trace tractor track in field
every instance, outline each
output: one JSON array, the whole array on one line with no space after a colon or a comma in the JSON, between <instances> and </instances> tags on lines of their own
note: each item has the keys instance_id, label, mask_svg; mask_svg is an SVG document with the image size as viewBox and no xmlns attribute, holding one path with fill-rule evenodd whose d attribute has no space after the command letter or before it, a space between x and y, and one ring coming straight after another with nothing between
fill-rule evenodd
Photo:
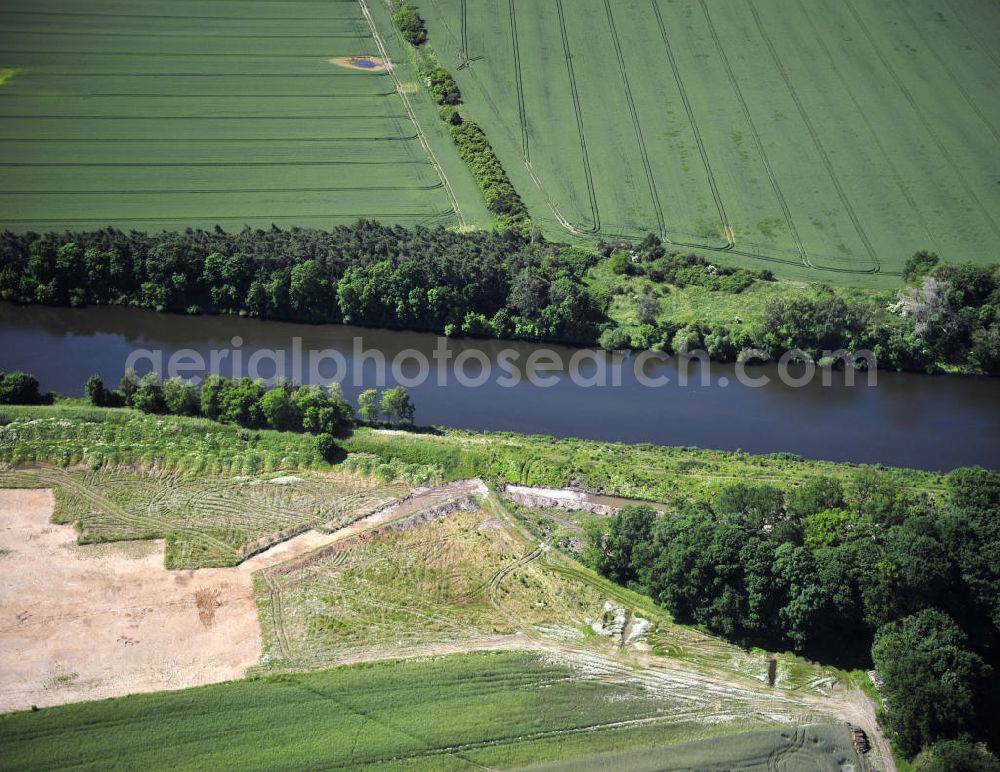
<instances>
[{"instance_id":1,"label":"tractor track in field","mask_svg":"<svg viewBox=\"0 0 1000 772\"><path fill-rule=\"evenodd\" d=\"M724 204L708 155L707 149L680 73L659 5L657 0L650 0L671 69L704 167L707 179L717 210L727 243L721 247L712 246L706 247L713 249L731 250L735 245L733 230L728 220ZM704 245L669 241L679 246L700 247Z\"/></svg>"},{"instance_id":2,"label":"tractor track in field","mask_svg":"<svg viewBox=\"0 0 1000 772\"><path fill-rule=\"evenodd\" d=\"M35 476L43 481L64 489L80 497L114 522L148 531L155 530L164 534L174 531L179 531L189 537L192 543L199 543L219 549L222 555L230 555L234 553L233 547L190 526L172 523L148 512L146 517L134 515L96 491L84 482L80 482L64 471L50 468L42 468L42 473Z\"/></svg>"},{"instance_id":3,"label":"tractor track in field","mask_svg":"<svg viewBox=\"0 0 1000 772\"><path fill-rule=\"evenodd\" d=\"M530 165L530 149L524 95L519 43L517 28L515 5L515 0L509 0L508 5L510 24L516 93L517 97L519 125L521 133L522 154L525 163Z\"/></svg>"},{"instance_id":4,"label":"tractor track in field","mask_svg":"<svg viewBox=\"0 0 1000 772\"><path fill-rule=\"evenodd\" d=\"M1000 60L990 47L984 44L980 38L975 34L975 29L968 24L963 17L960 11L956 9L954 0L947 0L949 6L954 16L965 31L967 37L975 42L977 46L993 63L1000 70Z\"/></svg>"},{"instance_id":5,"label":"tractor track in field","mask_svg":"<svg viewBox=\"0 0 1000 772\"><path fill-rule=\"evenodd\" d=\"M726 71L729 82L740 106L748 129L751 135L776 198L803 265L810 268L814 267L810 261L792 217L790 209L781 189L764 147L763 142L754 122L746 99L740 87L731 63L719 36L705 0L698 0L717 51ZM793 262L774 258L786 263ZM752 252L749 256L756 256Z\"/></svg>"},{"instance_id":6,"label":"tractor track in field","mask_svg":"<svg viewBox=\"0 0 1000 772\"><path fill-rule=\"evenodd\" d=\"M669 240L668 231L656 185L655 176L650 161L627 70L620 39L617 32L610 0L604 1L611 39L615 52L631 119L635 133L637 146L639 150L647 181L657 223L659 235Z\"/></svg>"},{"instance_id":7,"label":"tractor track in field","mask_svg":"<svg viewBox=\"0 0 1000 772\"><path fill-rule=\"evenodd\" d=\"M491 578L488 583L488 592L490 601L495 607L499 608L500 603L499 594L500 587L505 579L517 570L533 562L543 555L546 551L545 545L539 543L534 549L521 557L501 567Z\"/></svg>"},{"instance_id":8,"label":"tractor track in field","mask_svg":"<svg viewBox=\"0 0 1000 772\"><path fill-rule=\"evenodd\" d=\"M925 48L930 51L940 67L948 76L956 90L961 94L964 100L989 131L997 142L1000 142L1000 133L990 121L963 84L961 79L956 76L954 72L933 46L928 38L921 30L918 23L910 12L906 3L896 0L896 4L909 20L912 27L920 39Z\"/></svg>"},{"instance_id":9,"label":"tractor track in field","mask_svg":"<svg viewBox=\"0 0 1000 772\"><path fill-rule=\"evenodd\" d=\"M795 104L801 120L808 132L841 202L866 250L873 266L872 270L864 273L878 273L881 268L877 255L861 222L842 185L833 163L821 141L819 135L792 82L789 74L761 19L753 0L747 0L747 4L759 33L767 48L770 56L782 79L790 96ZM815 265L818 267L830 269L830 267Z\"/></svg>"},{"instance_id":10,"label":"tractor track in field","mask_svg":"<svg viewBox=\"0 0 1000 772\"><path fill-rule=\"evenodd\" d=\"M461 45L460 54L462 59L462 63L459 68L461 69L471 61L469 54L468 37L468 17L467 0L461 0L460 5L460 25Z\"/></svg>"},{"instance_id":11,"label":"tractor track in field","mask_svg":"<svg viewBox=\"0 0 1000 772\"><path fill-rule=\"evenodd\" d=\"M803 0L797 0L801 12L813 32L815 39L830 62L831 68L855 107L855 114L860 117L886 163L895 184L907 202L913 214L931 243L936 243L932 230L928 225L922 212L913 198L898 168L891 159L878 133L855 95L821 32L809 12L808 3Z\"/></svg>"},{"instance_id":12,"label":"tractor track in field","mask_svg":"<svg viewBox=\"0 0 1000 772\"><path fill-rule=\"evenodd\" d=\"M843 4L853 18L880 62L908 103L929 137L931 138L941 155L947 162L957 177L969 198L978 208L992 228L997 237L1000 238L1000 226L971 186L944 142L940 138L925 114L920 108L912 93L906 86L873 37L870 31L851 0L843 0Z\"/></svg>"},{"instance_id":13,"label":"tractor track in field","mask_svg":"<svg viewBox=\"0 0 1000 772\"><path fill-rule=\"evenodd\" d=\"M395 86L408 117L425 152L438 174L460 225L464 227L468 224L463 213L459 202L445 171L433 151L422 128L419 123L406 93L394 67L387 70ZM357 0L363 16L369 27L371 36L379 51L379 55L383 62L391 62L385 43L380 34L369 9L366 0Z\"/></svg>"},{"instance_id":14,"label":"tractor track in field","mask_svg":"<svg viewBox=\"0 0 1000 772\"><path fill-rule=\"evenodd\" d=\"M596 192L586 139L581 102L579 95L565 18L563 0L556 0L556 7L559 24L564 59L566 63L570 89L570 94L573 105L582 155L582 164L585 176L591 209L592 226L580 230L569 223L559 212L553 201L549 200L550 206L563 227L578 235L595 235L601 231L600 211L597 202ZM529 167L536 184L542 189L541 183Z\"/></svg>"}]
</instances>

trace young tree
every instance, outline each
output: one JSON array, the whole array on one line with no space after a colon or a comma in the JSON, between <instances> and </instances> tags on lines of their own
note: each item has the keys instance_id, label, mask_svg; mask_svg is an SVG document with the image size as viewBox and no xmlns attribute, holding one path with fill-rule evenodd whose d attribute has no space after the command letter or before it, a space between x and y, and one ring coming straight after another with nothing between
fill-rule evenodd
<instances>
[{"instance_id":1,"label":"young tree","mask_svg":"<svg viewBox=\"0 0 1000 772\"><path fill-rule=\"evenodd\" d=\"M221 398L219 420L225 423L234 423L247 428L260 428L264 422L260 402L265 390L263 382L244 377L238 381L232 381L222 393Z\"/></svg>"},{"instance_id":2,"label":"young tree","mask_svg":"<svg viewBox=\"0 0 1000 772\"><path fill-rule=\"evenodd\" d=\"M401 386L397 386L384 392L381 399L380 406L381 411L390 421L402 424L413 424L415 408L406 389Z\"/></svg>"},{"instance_id":3,"label":"young tree","mask_svg":"<svg viewBox=\"0 0 1000 772\"><path fill-rule=\"evenodd\" d=\"M23 372L15 371L0 378L0 404L38 404L43 400L39 390L39 384L36 378Z\"/></svg>"},{"instance_id":4,"label":"young tree","mask_svg":"<svg viewBox=\"0 0 1000 772\"><path fill-rule=\"evenodd\" d=\"M162 385L158 373L150 372L141 378L132 397L132 406L143 412L156 414L165 412L165 405Z\"/></svg>"},{"instance_id":5,"label":"young tree","mask_svg":"<svg viewBox=\"0 0 1000 772\"><path fill-rule=\"evenodd\" d=\"M655 324L661 311L661 303L658 297L651 293L641 293L636 300L636 310L638 321L642 324Z\"/></svg>"},{"instance_id":6,"label":"young tree","mask_svg":"<svg viewBox=\"0 0 1000 772\"><path fill-rule=\"evenodd\" d=\"M328 463L333 464L342 459L345 455L344 451L337 442L334 436L330 434L320 434L317 438L317 448L320 454Z\"/></svg>"},{"instance_id":7,"label":"young tree","mask_svg":"<svg viewBox=\"0 0 1000 772\"><path fill-rule=\"evenodd\" d=\"M427 41L427 32L424 20L420 17L415 8L404 2L400 4L394 14L394 19L404 38L414 46L419 46Z\"/></svg>"},{"instance_id":8,"label":"young tree","mask_svg":"<svg viewBox=\"0 0 1000 772\"><path fill-rule=\"evenodd\" d=\"M293 392L283 384L279 384L264 394L260 401L260 405L265 421L270 428L280 431L302 431L302 415L298 405L293 398Z\"/></svg>"},{"instance_id":9,"label":"young tree","mask_svg":"<svg viewBox=\"0 0 1000 772\"><path fill-rule=\"evenodd\" d=\"M85 386L85 394L87 398L94 406L103 407L107 405L107 393L101 377L97 374L93 374L87 380Z\"/></svg>"},{"instance_id":10,"label":"young tree","mask_svg":"<svg viewBox=\"0 0 1000 772\"><path fill-rule=\"evenodd\" d=\"M359 413L361 420L369 423L373 423L377 422L379 417L378 394L375 389L368 389L360 393L358 397Z\"/></svg>"},{"instance_id":11,"label":"young tree","mask_svg":"<svg viewBox=\"0 0 1000 772\"><path fill-rule=\"evenodd\" d=\"M198 390L189 382L179 377L173 377L164 382L162 387L163 399L166 412L173 415L192 416L199 412L200 402Z\"/></svg>"},{"instance_id":12,"label":"young tree","mask_svg":"<svg viewBox=\"0 0 1000 772\"><path fill-rule=\"evenodd\" d=\"M902 273L905 284L912 285L929 274L940 262L940 258L936 254L921 250L916 253L906 260Z\"/></svg>"},{"instance_id":13,"label":"young tree","mask_svg":"<svg viewBox=\"0 0 1000 772\"><path fill-rule=\"evenodd\" d=\"M306 431L315 434L321 434L326 433L333 434L339 431L341 426L339 409L332 401L327 392L321 386L301 386L293 393L292 398L301 418L302 428Z\"/></svg>"},{"instance_id":14,"label":"young tree","mask_svg":"<svg viewBox=\"0 0 1000 772\"><path fill-rule=\"evenodd\" d=\"M211 420L219 420L221 413L223 396L232 383L216 374L209 374L203 382L200 395L200 413Z\"/></svg>"},{"instance_id":15,"label":"young tree","mask_svg":"<svg viewBox=\"0 0 1000 772\"><path fill-rule=\"evenodd\" d=\"M117 391L121 396L121 400L124 405L129 407L133 407L133 398L139 384L140 379L137 373L134 369L130 368L125 371Z\"/></svg>"}]
</instances>

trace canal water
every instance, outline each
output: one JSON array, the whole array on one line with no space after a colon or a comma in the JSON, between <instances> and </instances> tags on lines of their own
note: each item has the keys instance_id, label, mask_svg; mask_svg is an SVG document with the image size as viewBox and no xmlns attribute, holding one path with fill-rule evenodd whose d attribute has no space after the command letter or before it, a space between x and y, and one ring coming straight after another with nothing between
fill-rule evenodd
<instances>
[{"instance_id":1,"label":"canal water","mask_svg":"<svg viewBox=\"0 0 1000 772\"><path fill-rule=\"evenodd\" d=\"M172 355L186 377L202 375L208 368L229 376L249 373L269 379L281 373L308 383L342 378L345 393L352 401L363 388L376 387L383 356L386 387L402 379L417 406L417 423L626 442L705 447L758 453L789 452L811 458L945 470L972 464L1000 470L1000 379L879 372L874 386L859 372L852 386L844 383L844 371L834 371L828 386L818 374L802 386L783 382L775 365L748 366L742 378L768 379L764 386L746 385L733 365L712 364L705 374L692 362L684 386L678 361L649 362L637 373L634 356L602 371L589 357L574 349L535 344L441 338L431 334L328 325L298 325L233 317L179 316L125 308L64 309L0 304L0 371L25 370L38 376L43 389L80 396L86 377L97 372L111 385L120 379L129 356L143 350L154 353L135 362L140 372L153 368L157 353L165 371ZM536 383L526 377L532 356ZM571 369L574 354L584 361ZM429 376L417 383L424 369Z\"/></svg>"}]
</instances>

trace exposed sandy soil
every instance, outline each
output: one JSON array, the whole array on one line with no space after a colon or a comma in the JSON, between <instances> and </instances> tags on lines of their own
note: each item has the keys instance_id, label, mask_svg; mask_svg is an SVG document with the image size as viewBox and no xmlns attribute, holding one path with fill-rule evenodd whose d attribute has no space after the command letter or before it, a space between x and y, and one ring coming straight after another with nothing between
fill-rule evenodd
<instances>
[{"instance_id":1,"label":"exposed sandy soil","mask_svg":"<svg viewBox=\"0 0 1000 772\"><path fill-rule=\"evenodd\" d=\"M0 490L0 712L143 692L176 689L239 678L260 659L260 627L249 572L231 569L168 571L164 568L163 541L78 546L74 527L50 524L53 504L52 492L39 490Z\"/></svg>"}]
</instances>

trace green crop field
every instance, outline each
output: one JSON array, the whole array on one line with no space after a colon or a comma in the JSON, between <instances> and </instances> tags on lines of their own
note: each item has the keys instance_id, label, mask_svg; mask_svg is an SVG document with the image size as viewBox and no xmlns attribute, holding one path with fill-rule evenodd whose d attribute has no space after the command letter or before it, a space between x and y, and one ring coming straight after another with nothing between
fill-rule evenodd
<instances>
[{"instance_id":1,"label":"green crop field","mask_svg":"<svg viewBox=\"0 0 1000 772\"><path fill-rule=\"evenodd\" d=\"M408 225L489 221L474 182L455 152L384 20L380 24L391 61L404 60L393 72L361 72L331 63L332 58L381 53L356 0L266 2L130 0L9 0L0 11L0 226L20 231L98 228L110 225L143 230L288 225L328 228L364 217Z\"/></svg>"},{"instance_id":2,"label":"green crop field","mask_svg":"<svg viewBox=\"0 0 1000 772\"><path fill-rule=\"evenodd\" d=\"M957 259L993 259L1000 230L1000 168L996 164L1000 127L1000 49L989 32L1000 24L1000 7L987 0L961 3L852 0L836 3L693 0L428 0L419 4L438 55L458 79L470 116L482 124L536 221L553 237L636 237L652 230L679 248L731 256L732 260L790 276L848 283L892 283L906 258L921 248Z\"/></svg>"},{"instance_id":3,"label":"green crop field","mask_svg":"<svg viewBox=\"0 0 1000 772\"><path fill-rule=\"evenodd\" d=\"M578 759L609 752L628 752L616 769L691 768L738 763L741 770L815 769L834 772L858 761L845 728L825 725L751 732L739 723L692 724L662 711L662 702L641 683L594 674L532 654L508 653L471 655L354 667L309 674L275 677L26 712L0 717L0 755L5 769L70 768L190 769L235 768L253 769L356 768L373 764L392 769L455 769L520 766L547 761ZM676 746L696 737L703 741Z\"/></svg>"}]
</instances>

